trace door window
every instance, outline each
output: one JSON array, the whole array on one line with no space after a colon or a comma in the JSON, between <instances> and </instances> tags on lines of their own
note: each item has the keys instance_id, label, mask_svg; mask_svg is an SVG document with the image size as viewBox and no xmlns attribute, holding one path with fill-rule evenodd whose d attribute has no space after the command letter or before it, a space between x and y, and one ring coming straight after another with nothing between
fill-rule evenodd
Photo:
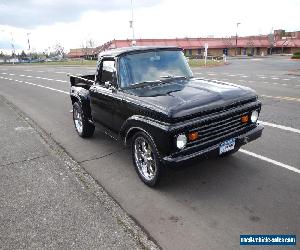
<instances>
[{"instance_id":1,"label":"door window","mask_svg":"<svg viewBox=\"0 0 300 250\"><path fill-rule=\"evenodd\" d=\"M106 60L102 62L101 77L101 81L100 79L101 84L105 84L105 82L109 82L113 84L114 82L114 74L116 70L115 69L115 61L111 60Z\"/></svg>"}]
</instances>

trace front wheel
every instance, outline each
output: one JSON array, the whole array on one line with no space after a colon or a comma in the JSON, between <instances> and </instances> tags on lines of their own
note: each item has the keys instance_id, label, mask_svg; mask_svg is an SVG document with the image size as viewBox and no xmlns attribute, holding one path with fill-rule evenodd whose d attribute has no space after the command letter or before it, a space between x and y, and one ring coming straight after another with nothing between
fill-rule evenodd
<instances>
[{"instance_id":1,"label":"front wheel","mask_svg":"<svg viewBox=\"0 0 300 250\"><path fill-rule=\"evenodd\" d=\"M155 146L153 141L146 133L142 132L137 132L133 137L131 146L133 162L137 173L142 181L148 186L153 187L158 184L163 174L164 168L159 160L158 153Z\"/></svg>"},{"instance_id":2,"label":"front wheel","mask_svg":"<svg viewBox=\"0 0 300 250\"><path fill-rule=\"evenodd\" d=\"M84 138L91 137L94 133L95 128L94 125L89 122L87 116L84 112L81 106L78 102L75 102L73 105L73 121L75 126L76 132L77 130L78 135Z\"/></svg>"}]
</instances>

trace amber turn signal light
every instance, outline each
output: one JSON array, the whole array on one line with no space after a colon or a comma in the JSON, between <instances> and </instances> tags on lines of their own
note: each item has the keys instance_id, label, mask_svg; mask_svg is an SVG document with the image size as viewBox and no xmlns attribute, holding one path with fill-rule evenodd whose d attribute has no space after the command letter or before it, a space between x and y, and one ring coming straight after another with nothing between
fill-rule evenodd
<instances>
[{"instance_id":1,"label":"amber turn signal light","mask_svg":"<svg viewBox=\"0 0 300 250\"><path fill-rule=\"evenodd\" d=\"M199 136L198 132L190 132L188 135L188 137L189 141L193 141L199 138Z\"/></svg>"},{"instance_id":2,"label":"amber turn signal light","mask_svg":"<svg viewBox=\"0 0 300 250\"><path fill-rule=\"evenodd\" d=\"M243 115L241 118L242 123L248 123L249 121L249 116L247 115Z\"/></svg>"}]
</instances>

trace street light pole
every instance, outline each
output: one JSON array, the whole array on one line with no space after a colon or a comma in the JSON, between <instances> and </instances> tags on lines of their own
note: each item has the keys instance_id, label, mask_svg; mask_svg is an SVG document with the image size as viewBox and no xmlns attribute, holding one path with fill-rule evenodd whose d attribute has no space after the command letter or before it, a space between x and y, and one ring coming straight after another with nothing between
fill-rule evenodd
<instances>
[{"instance_id":1,"label":"street light pole","mask_svg":"<svg viewBox=\"0 0 300 250\"><path fill-rule=\"evenodd\" d=\"M12 32L8 32L11 36L11 40L12 54L13 56L15 53L15 48L14 44L13 33ZM6 30L1 30L1 32L6 32Z\"/></svg>"},{"instance_id":2,"label":"street light pole","mask_svg":"<svg viewBox=\"0 0 300 250\"><path fill-rule=\"evenodd\" d=\"M29 35L32 33L27 33L28 46L28 50L30 54L30 49L31 49Z\"/></svg>"},{"instance_id":3,"label":"street light pole","mask_svg":"<svg viewBox=\"0 0 300 250\"><path fill-rule=\"evenodd\" d=\"M30 59L29 59L31 63L31 53L30 54L31 49L29 35L32 33L27 33L28 49L28 51L29 57Z\"/></svg>"},{"instance_id":4,"label":"street light pole","mask_svg":"<svg viewBox=\"0 0 300 250\"><path fill-rule=\"evenodd\" d=\"M131 15L130 28L132 28L132 46L136 45L135 44L135 37L134 30L134 26L133 21L134 23L133 18L133 0L131 0Z\"/></svg>"},{"instance_id":5,"label":"street light pole","mask_svg":"<svg viewBox=\"0 0 300 250\"><path fill-rule=\"evenodd\" d=\"M237 54L237 48L238 34L238 27L241 23L238 22L236 25L236 40L235 53L235 57Z\"/></svg>"},{"instance_id":6,"label":"street light pole","mask_svg":"<svg viewBox=\"0 0 300 250\"><path fill-rule=\"evenodd\" d=\"M13 57L15 54L15 49L13 36L12 32L10 32L11 36L11 40L12 52Z\"/></svg>"}]
</instances>

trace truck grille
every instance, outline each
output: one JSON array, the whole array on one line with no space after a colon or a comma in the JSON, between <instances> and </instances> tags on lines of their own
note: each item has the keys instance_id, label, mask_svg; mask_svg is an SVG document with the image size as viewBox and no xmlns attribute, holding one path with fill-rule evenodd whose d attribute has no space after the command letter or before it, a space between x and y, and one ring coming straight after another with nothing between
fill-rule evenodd
<instances>
[{"instance_id":1,"label":"truck grille","mask_svg":"<svg viewBox=\"0 0 300 250\"><path fill-rule=\"evenodd\" d=\"M249 111L245 112L243 112L238 114L234 114L230 116L222 117L217 118L209 122L207 122L200 126L201 127L194 128L188 132L192 132L197 131L199 135L199 139L195 141L187 143L189 144L187 145L201 144L218 141L222 140L228 136L235 134L239 133L238 132L246 130L247 128L251 129L251 124L247 123L242 123L241 120L241 116L248 114L249 114Z\"/></svg>"}]
</instances>

